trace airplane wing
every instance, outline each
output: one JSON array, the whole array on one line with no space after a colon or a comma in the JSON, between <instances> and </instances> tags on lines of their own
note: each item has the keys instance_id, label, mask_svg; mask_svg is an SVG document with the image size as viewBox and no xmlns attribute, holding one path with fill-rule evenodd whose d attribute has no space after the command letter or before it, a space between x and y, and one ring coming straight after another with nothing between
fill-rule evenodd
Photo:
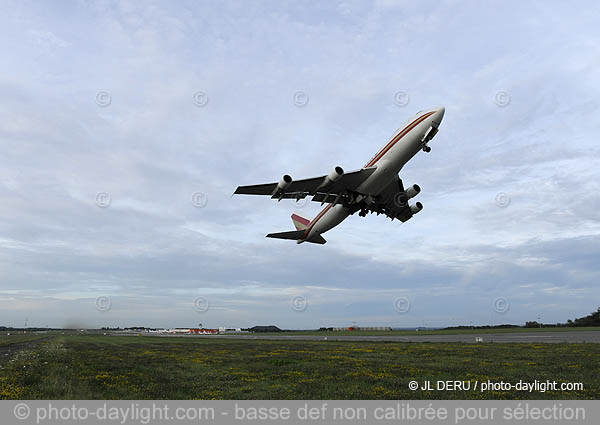
<instances>
[{"instance_id":1,"label":"airplane wing","mask_svg":"<svg viewBox=\"0 0 600 425\"><path fill-rule=\"evenodd\" d=\"M309 195L313 197L312 201L325 202L333 202L340 203L342 199L348 192L354 191L375 171L376 167L371 167L346 173L338 167L335 168L342 171L336 175L336 170L329 175L299 180L292 180L288 176L283 176L290 179L289 183L282 185L285 181L278 183L273 183L244 186L239 186L233 194L263 195L268 195L273 198L282 199L302 199Z\"/></svg>"}]
</instances>

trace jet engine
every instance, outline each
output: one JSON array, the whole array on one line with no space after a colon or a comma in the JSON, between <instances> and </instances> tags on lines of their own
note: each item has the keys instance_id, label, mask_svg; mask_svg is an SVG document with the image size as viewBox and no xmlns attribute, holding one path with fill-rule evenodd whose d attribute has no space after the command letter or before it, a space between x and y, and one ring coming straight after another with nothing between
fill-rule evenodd
<instances>
[{"instance_id":1,"label":"jet engine","mask_svg":"<svg viewBox=\"0 0 600 425\"><path fill-rule=\"evenodd\" d=\"M279 198L280 201L286 189L291 185L292 181L292 177L286 174L282 178L278 184L275 188L272 194L272 198Z\"/></svg>"},{"instance_id":2,"label":"jet engine","mask_svg":"<svg viewBox=\"0 0 600 425\"><path fill-rule=\"evenodd\" d=\"M327 176L327 179L331 182L335 182L341 178L343 176L344 172L343 168L339 166L336 166L332 172Z\"/></svg>"},{"instance_id":3,"label":"jet engine","mask_svg":"<svg viewBox=\"0 0 600 425\"><path fill-rule=\"evenodd\" d=\"M415 184L414 185L410 187L406 190L406 194L408 197L410 199L414 197L420 193L421 189L419 185Z\"/></svg>"},{"instance_id":4,"label":"jet engine","mask_svg":"<svg viewBox=\"0 0 600 425\"><path fill-rule=\"evenodd\" d=\"M323 190L325 191L343 176L344 172L343 168L339 166L336 166L332 172L327 176L325 178L322 183L321 183L317 189L318 190Z\"/></svg>"},{"instance_id":5,"label":"jet engine","mask_svg":"<svg viewBox=\"0 0 600 425\"><path fill-rule=\"evenodd\" d=\"M284 175L278 184L277 189L283 191L288 187L289 187L292 182L292 177L286 174L287 175Z\"/></svg>"},{"instance_id":6,"label":"jet engine","mask_svg":"<svg viewBox=\"0 0 600 425\"><path fill-rule=\"evenodd\" d=\"M414 205L410 206L410 211L411 209L412 214L415 214L419 212L423 209L423 205L419 202L416 202Z\"/></svg>"}]
</instances>

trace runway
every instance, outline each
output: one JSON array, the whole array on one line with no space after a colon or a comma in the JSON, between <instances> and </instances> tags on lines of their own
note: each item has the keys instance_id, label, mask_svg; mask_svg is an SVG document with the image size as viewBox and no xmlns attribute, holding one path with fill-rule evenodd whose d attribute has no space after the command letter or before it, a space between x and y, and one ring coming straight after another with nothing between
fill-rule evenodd
<instances>
[{"instance_id":1,"label":"runway","mask_svg":"<svg viewBox=\"0 0 600 425\"><path fill-rule=\"evenodd\" d=\"M305 335L286 335L266 334L225 335L211 336L215 338L242 339L285 340L322 341L377 341L400 342L456 342L473 343L477 342L512 343L600 343L600 331L563 331L561 332L532 332L464 334L405 335L358 335L354 336L348 335L333 336Z\"/></svg>"}]
</instances>

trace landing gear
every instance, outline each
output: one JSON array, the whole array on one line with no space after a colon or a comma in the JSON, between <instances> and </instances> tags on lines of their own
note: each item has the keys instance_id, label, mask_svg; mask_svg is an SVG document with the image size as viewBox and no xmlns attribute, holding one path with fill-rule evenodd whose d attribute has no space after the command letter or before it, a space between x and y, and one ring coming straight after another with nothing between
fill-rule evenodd
<instances>
[{"instance_id":1,"label":"landing gear","mask_svg":"<svg viewBox=\"0 0 600 425\"><path fill-rule=\"evenodd\" d=\"M424 145L422 149L425 152L429 153L431 150L431 148L429 146L425 145Z\"/></svg>"},{"instance_id":2,"label":"landing gear","mask_svg":"<svg viewBox=\"0 0 600 425\"><path fill-rule=\"evenodd\" d=\"M366 217L366 216L368 212L367 210L363 209L359 212L359 216L362 217Z\"/></svg>"}]
</instances>

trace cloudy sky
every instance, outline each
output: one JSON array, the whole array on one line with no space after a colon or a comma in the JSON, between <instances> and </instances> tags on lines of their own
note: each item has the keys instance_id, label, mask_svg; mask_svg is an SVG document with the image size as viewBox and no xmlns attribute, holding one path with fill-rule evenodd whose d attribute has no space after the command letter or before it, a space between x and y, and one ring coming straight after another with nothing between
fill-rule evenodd
<instances>
[{"instance_id":1,"label":"cloudy sky","mask_svg":"<svg viewBox=\"0 0 600 425\"><path fill-rule=\"evenodd\" d=\"M564 2L449 2L379 1L305 2L301 1L61 2L4 1L0 7L0 316L0 325L63 326L249 326L268 323L288 328L351 325L428 326L566 321L600 307L600 163L599 132L600 52L599 5L593 1L575 8ZM420 153L401 172L405 184L419 183L424 211L404 225L378 217L352 217L327 234L324 246L263 238L268 232L292 230L291 212L312 218L320 209L319 204L278 203L262 197L230 197L237 185L277 181L284 172L298 178L326 174L337 164L348 170L361 167L412 114L437 105L446 106L445 118L430 154Z\"/></svg>"}]
</instances>

